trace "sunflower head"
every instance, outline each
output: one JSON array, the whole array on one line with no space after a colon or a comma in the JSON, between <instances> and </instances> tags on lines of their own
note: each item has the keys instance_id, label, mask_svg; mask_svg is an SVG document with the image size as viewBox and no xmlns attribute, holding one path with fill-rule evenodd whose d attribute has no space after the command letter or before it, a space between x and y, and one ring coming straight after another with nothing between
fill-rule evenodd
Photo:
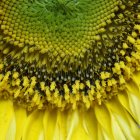
<instances>
[{"instance_id":1,"label":"sunflower head","mask_svg":"<svg viewBox=\"0 0 140 140\"><path fill-rule=\"evenodd\" d=\"M139 4L137 0L129 1L131 0L55 0L1 0L0 5L0 78L0 84L1 98L9 98L29 109L39 108L40 109L50 106L56 107L64 109L71 107L74 109L79 106L84 106L89 108L95 104L100 104L108 100L117 94L119 89L120 90L124 89L126 81L130 79L133 72L139 70L139 66L140 52L139 53L140 41L139 37L140 29L140 23Z\"/></svg>"}]
</instances>

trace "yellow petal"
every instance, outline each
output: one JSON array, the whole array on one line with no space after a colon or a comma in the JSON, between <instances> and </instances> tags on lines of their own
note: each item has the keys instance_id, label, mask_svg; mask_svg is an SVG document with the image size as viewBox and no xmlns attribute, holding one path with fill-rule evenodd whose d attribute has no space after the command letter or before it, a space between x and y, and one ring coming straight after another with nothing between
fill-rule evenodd
<instances>
[{"instance_id":1,"label":"yellow petal","mask_svg":"<svg viewBox=\"0 0 140 140\"><path fill-rule=\"evenodd\" d=\"M43 113L44 115L43 111L35 111L33 112L28 116L27 121L25 125L24 131L23 134L23 139L21 140L37 140L41 139L43 140L44 138L43 125L43 121L42 123L43 119Z\"/></svg>"},{"instance_id":2,"label":"yellow petal","mask_svg":"<svg viewBox=\"0 0 140 140\"><path fill-rule=\"evenodd\" d=\"M86 111L83 115L84 115L84 120L83 120L88 132L90 137L91 137L91 140L97 140L97 120L95 116L94 110L95 109L91 108L90 109Z\"/></svg>"},{"instance_id":3,"label":"yellow petal","mask_svg":"<svg viewBox=\"0 0 140 140\"><path fill-rule=\"evenodd\" d=\"M46 110L45 113L43 121L44 128L45 134L45 140L66 140L66 117L67 117L65 113L58 110L59 111L53 110Z\"/></svg>"},{"instance_id":4,"label":"yellow petal","mask_svg":"<svg viewBox=\"0 0 140 140\"><path fill-rule=\"evenodd\" d=\"M15 116L13 113L13 116L9 126L9 128L6 135L6 140L15 140L16 127L16 123Z\"/></svg>"},{"instance_id":5,"label":"yellow petal","mask_svg":"<svg viewBox=\"0 0 140 140\"><path fill-rule=\"evenodd\" d=\"M111 140L109 136L105 131L99 123L98 125L98 129L97 130L98 136L98 140Z\"/></svg>"},{"instance_id":6,"label":"yellow petal","mask_svg":"<svg viewBox=\"0 0 140 140\"><path fill-rule=\"evenodd\" d=\"M130 112L131 112L130 109L128 97L127 92L123 91L124 92L119 93L117 97L118 97L119 102L121 103L124 108Z\"/></svg>"},{"instance_id":7,"label":"yellow petal","mask_svg":"<svg viewBox=\"0 0 140 140\"><path fill-rule=\"evenodd\" d=\"M110 138L111 139L113 139L112 131L111 126L111 120L110 122L111 119L108 111L105 107L104 105L98 106L99 105L95 105L94 110L95 110L95 114L98 121L103 130L101 131L104 131L104 135L106 131L106 135L107 133Z\"/></svg>"},{"instance_id":8,"label":"yellow petal","mask_svg":"<svg viewBox=\"0 0 140 140\"><path fill-rule=\"evenodd\" d=\"M74 111L70 113L69 113L67 121L67 125L68 131L67 133L68 135L66 140L79 140L77 139L84 140L91 140L91 138L90 138L88 130L86 126L84 125L83 120L83 112L79 112L76 110Z\"/></svg>"},{"instance_id":9,"label":"yellow petal","mask_svg":"<svg viewBox=\"0 0 140 140\"><path fill-rule=\"evenodd\" d=\"M137 83L137 85L140 89L140 72L138 71L139 72L135 72L132 77L132 78L135 83L136 85Z\"/></svg>"},{"instance_id":10,"label":"yellow petal","mask_svg":"<svg viewBox=\"0 0 140 140\"><path fill-rule=\"evenodd\" d=\"M126 138L120 126L116 120L116 119L112 114L111 116L111 120L112 132L114 136L114 140L126 140Z\"/></svg>"},{"instance_id":11,"label":"yellow petal","mask_svg":"<svg viewBox=\"0 0 140 140\"><path fill-rule=\"evenodd\" d=\"M53 131L55 131L55 135L54 140L58 139L59 137L59 140L66 140L67 133L66 132L66 123L67 115L65 111L63 112L64 111L59 111L58 109L57 113L57 117L55 130Z\"/></svg>"},{"instance_id":12,"label":"yellow petal","mask_svg":"<svg viewBox=\"0 0 140 140\"><path fill-rule=\"evenodd\" d=\"M127 95L129 96L129 101L130 109L133 114L134 118L137 122L137 124L138 122L140 126L140 99L138 99L135 95L131 94Z\"/></svg>"},{"instance_id":13,"label":"yellow petal","mask_svg":"<svg viewBox=\"0 0 140 140\"><path fill-rule=\"evenodd\" d=\"M138 98L140 99L140 88L134 81L130 80L131 81L127 82L126 86L126 90L129 94L133 94Z\"/></svg>"},{"instance_id":14,"label":"yellow petal","mask_svg":"<svg viewBox=\"0 0 140 140\"><path fill-rule=\"evenodd\" d=\"M108 102L105 104L107 107L110 113L110 114L112 118L112 114L114 118L122 130L127 139L135 140L135 135L133 130L138 130L138 126L135 124L134 119L133 121L130 115L129 115L123 107L123 105L122 107L116 99L112 99L112 100Z\"/></svg>"},{"instance_id":15,"label":"yellow petal","mask_svg":"<svg viewBox=\"0 0 140 140\"><path fill-rule=\"evenodd\" d=\"M47 110L46 109L45 114L43 119L43 123L45 135L45 140L53 140L55 136L54 137L55 132L54 134L56 124L57 116L57 112L54 110L51 111Z\"/></svg>"},{"instance_id":16,"label":"yellow petal","mask_svg":"<svg viewBox=\"0 0 140 140\"><path fill-rule=\"evenodd\" d=\"M123 93L118 94L117 98L118 96L118 100L123 107L130 113L133 118L135 118L135 116L132 112L131 107L130 109L129 99L128 95L126 91L121 92Z\"/></svg>"},{"instance_id":17,"label":"yellow petal","mask_svg":"<svg viewBox=\"0 0 140 140\"><path fill-rule=\"evenodd\" d=\"M14 121L14 116L13 103L9 100L0 100L0 140L5 140L9 138L10 137L12 137L8 140L13 140L15 136L15 132Z\"/></svg>"},{"instance_id":18,"label":"yellow petal","mask_svg":"<svg viewBox=\"0 0 140 140\"><path fill-rule=\"evenodd\" d=\"M23 108L18 106L13 107L15 108L15 112L16 122L16 139L14 140L21 140L24 128L25 124L27 118L26 109Z\"/></svg>"},{"instance_id":19,"label":"yellow petal","mask_svg":"<svg viewBox=\"0 0 140 140\"><path fill-rule=\"evenodd\" d=\"M124 93L123 95L123 93L118 95L118 99L119 101L123 106L131 115L135 120L136 122L140 124L140 116L139 118L140 114L140 108L139 110L140 104L140 99L136 96L133 94L126 92L128 93Z\"/></svg>"},{"instance_id":20,"label":"yellow petal","mask_svg":"<svg viewBox=\"0 0 140 140\"><path fill-rule=\"evenodd\" d=\"M67 140L71 140L72 134L74 133L75 129L79 122L78 122L79 120L78 120L79 118L78 118L78 112L77 111L73 111L73 112L69 113L68 118L67 118L67 126L68 128L67 128L67 133L69 134L67 135ZM71 114L71 115L70 114ZM69 116L70 115L70 116Z\"/></svg>"}]
</instances>

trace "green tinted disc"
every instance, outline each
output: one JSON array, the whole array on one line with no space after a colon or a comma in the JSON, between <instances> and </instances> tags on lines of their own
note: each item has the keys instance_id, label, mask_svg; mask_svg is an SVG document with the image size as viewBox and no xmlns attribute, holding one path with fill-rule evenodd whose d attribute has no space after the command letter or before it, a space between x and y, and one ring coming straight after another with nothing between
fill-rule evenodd
<instances>
[{"instance_id":1,"label":"green tinted disc","mask_svg":"<svg viewBox=\"0 0 140 140\"><path fill-rule=\"evenodd\" d=\"M49 105L59 107L73 106L73 108L84 103L87 108L92 104L97 103L99 104L117 94L117 91L122 89L126 82L130 77L131 73L139 68L139 48L140 42L139 38L140 26L140 6L138 0L55 0L1 0L0 3L0 78L0 90L5 91L1 96L7 98L10 96L13 100L30 108L42 108Z\"/></svg>"}]
</instances>

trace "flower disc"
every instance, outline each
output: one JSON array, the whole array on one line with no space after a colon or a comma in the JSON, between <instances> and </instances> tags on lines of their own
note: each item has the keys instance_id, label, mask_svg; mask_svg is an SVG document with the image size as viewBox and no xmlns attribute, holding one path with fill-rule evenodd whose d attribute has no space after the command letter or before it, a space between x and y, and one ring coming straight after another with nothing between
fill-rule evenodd
<instances>
[{"instance_id":1,"label":"flower disc","mask_svg":"<svg viewBox=\"0 0 140 140\"><path fill-rule=\"evenodd\" d=\"M139 37L140 29L140 9L139 2L136 0L131 1L127 0L48 0L1 0L0 5L0 58L1 62L0 67L0 90L4 93L0 96L6 98L11 98L16 102L30 109L37 108L44 108L48 106L53 106L62 108L71 107L74 109L78 106L84 105L88 108L96 103L100 104L105 101L116 95L118 91L123 89L127 80L129 80L134 71L138 71L139 69L140 51L139 53L140 41Z\"/></svg>"}]
</instances>

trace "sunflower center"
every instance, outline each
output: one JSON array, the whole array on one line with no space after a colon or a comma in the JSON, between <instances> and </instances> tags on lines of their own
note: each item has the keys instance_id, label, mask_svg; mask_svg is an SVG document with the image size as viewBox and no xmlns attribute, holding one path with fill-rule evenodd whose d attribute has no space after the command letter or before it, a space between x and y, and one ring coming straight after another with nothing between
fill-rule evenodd
<instances>
[{"instance_id":1,"label":"sunflower center","mask_svg":"<svg viewBox=\"0 0 140 140\"><path fill-rule=\"evenodd\" d=\"M111 1L107 0L91 1L93 0L65 1L67 0L60 1L56 0L46 1L38 1L40 0L33 1L29 1L14 1L10 3L8 1L2 2L2 16L3 20L1 24L2 25L2 29L6 37L6 38L10 37L9 43L17 48L18 52L16 56L14 55L11 57L15 58L17 55L19 58L22 53L26 53L27 57L26 61L28 61L28 57L32 62L37 61L37 65L45 65L48 72L54 70L59 65L60 70L68 71L70 67L77 69L78 67L82 67L86 68L88 60L91 59L89 52L93 48L92 45L94 41L98 36L96 38L96 35L105 29L101 29L106 25L106 21L114 17L113 12L118 10L117 5L119 3L114 0ZM11 47L8 48L11 49ZM35 56L36 57L30 57Z\"/></svg>"},{"instance_id":2,"label":"sunflower center","mask_svg":"<svg viewBox=\"0 0 140 140\"><path fill-rule=\"evenodd\" d=\"M118 86L123 85L130 77L130 67L133 67L133 72L138 66L139 53L138 45L139 47L138 33L140 28L139 25L139 14L138 1L114 0L41 0L2 0L0 4L0 58L1 62L0 67L0 89L3 93L0 97L9 97L20 104L23 104L32 108L36 107L41 108L51 105L64 108L66 105L74 107L84 102L88 108L94 102L101 104L101 102L109 99L116 94Z\"/></svg>"},{"instance_id":3,"label":"sunflower center","mask_svg":"<svg viewBox=\"0 0 140 140\"><path fill-rule=\"evenodd\" d=\"M33 0L35 1L30 1L30 5L32 5L29 10L30 11L29 14L31 14L35 16L42 16L45 21L46 19L46 22L50 22L50 20L54 21L55 19L53 18L59 18L59 20L69 19L75 17L89 10L91 4L93 4L94 3L90 0L49 0L51 1L44 0L42 1L38 0ZM88 10L87 9L88 6Z\"/></svg>"}]
</instances>

